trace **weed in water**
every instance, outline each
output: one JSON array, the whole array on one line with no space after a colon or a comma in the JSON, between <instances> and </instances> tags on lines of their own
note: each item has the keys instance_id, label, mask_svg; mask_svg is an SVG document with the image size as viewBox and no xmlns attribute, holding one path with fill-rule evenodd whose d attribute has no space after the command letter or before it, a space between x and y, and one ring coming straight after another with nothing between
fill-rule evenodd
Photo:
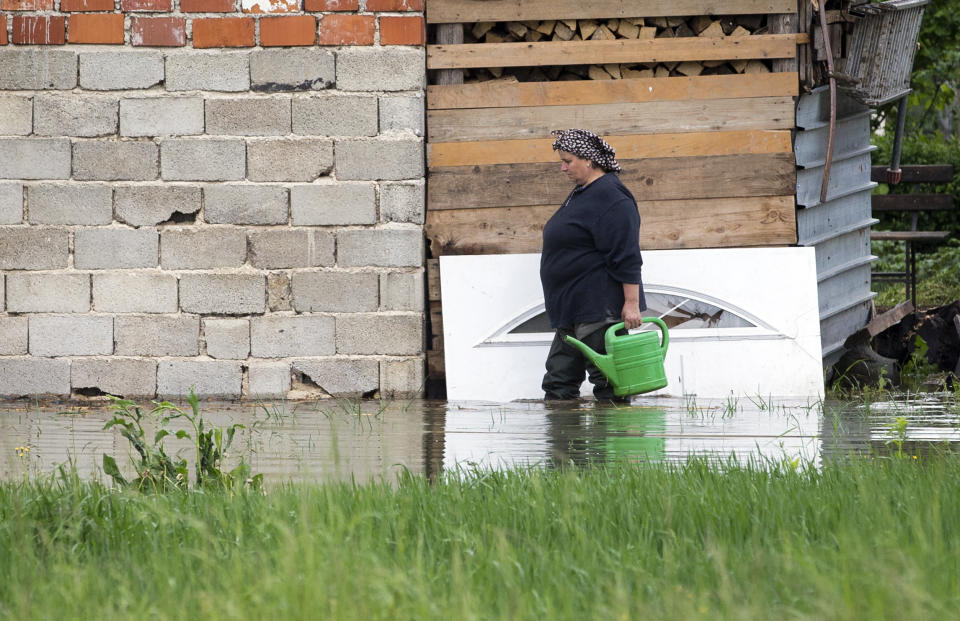
<instances>
[{"instance_id":1,"label":"weed in water","mask_svg":"<svg viewBox=\"0 0 960 621\"><path fill-rule=\"evenodd\" d=\"M191 410L187 411L169 402L155 402L148 416L157 420L160 426L150 442L144 427L146 417L134 401L110 396L114 417L104 425L104 429L118 428L122 436L129 441L140 458L136 465L136 478L131 483L125 480L114 457L103 454L103 469L114 481L122 486L131 485L142 490L164 491L189 488L187 460L166 454L163 441L166 437L172 435L179 439L192 440L195 453L195 484L197 488L208 487L232 489L247 485L256 488L262 487L262 475L250 476L250 468L242 458L235 468L226 472L227 454L237 431L245 427L239 423L225 427L208 427L199 410L199 400L191 387L187 400ZM172 432L166 428L169 423L179 419L186 420L192 428L192 432L182 429Z\"/></svg>"},{"instance_id":2,"label":"weed in water","mask_svg":"<svg viewBox=\"0 0 960 621\"><path fill-rule=\"evenodd\" d=\"M904 455L902 448L907 436L907 430L909 422L906 416L897 416L888 426L888 438L885 442L888 446L892 444L896 447L896 456L902 458Z\"/></svg>"},{"instance_id":3,"label":"weed in water","mask_svg":"<svg viewBox=\"0 0 960 621\"><path fill-rule=\"evenodd\" d=\"M726 402L723 408L722 418L726 418L735 416L740 409L738 403L739 402L738 398L731 394L727 396Z\"/></svg>"}]
</instances>

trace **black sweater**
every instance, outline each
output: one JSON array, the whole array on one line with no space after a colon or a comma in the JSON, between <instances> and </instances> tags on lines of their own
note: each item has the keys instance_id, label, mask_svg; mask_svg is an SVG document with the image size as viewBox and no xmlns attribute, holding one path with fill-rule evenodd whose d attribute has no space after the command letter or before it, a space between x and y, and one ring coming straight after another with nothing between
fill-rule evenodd
<instances>
[{"instance_id":1,"label":"black sweater","mask_svg":"<svg viewBox=\"0 0 960 621\"><path fill-rule=\"evenodd\" d=\"M640 284L640 310L646 309L641 280L641 256L639 246L639 213L634 197L615 174L607 173L585 187L578 185L544 227L540 274L547 313L553 328L572 328L575 324L603 321L610 317L620 318L624 302L623 283Z\"/></svg>"}]
</instances>

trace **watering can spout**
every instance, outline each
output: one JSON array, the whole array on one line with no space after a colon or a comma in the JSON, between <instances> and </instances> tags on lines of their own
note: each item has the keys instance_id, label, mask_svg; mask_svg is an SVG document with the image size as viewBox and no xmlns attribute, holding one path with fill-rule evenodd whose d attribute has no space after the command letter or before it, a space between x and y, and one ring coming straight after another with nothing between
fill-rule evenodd
<instances>
[{"instance_id":1,"label":"watering can spout","mask_svg":"<svg viewBox=\"0 0 960 621\"><path fill-rule=\"evenodd\" d=\"M582 342L571 336L565 336L566 342L574 346L612 382L616 383L616 369L612 355L601 355Z\"/></svg>"}]
</instances>

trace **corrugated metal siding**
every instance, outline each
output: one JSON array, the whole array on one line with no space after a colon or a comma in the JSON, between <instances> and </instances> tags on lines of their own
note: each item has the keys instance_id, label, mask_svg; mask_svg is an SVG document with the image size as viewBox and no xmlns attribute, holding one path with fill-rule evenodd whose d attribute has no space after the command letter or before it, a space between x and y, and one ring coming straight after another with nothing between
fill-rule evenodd
<instances>
[{"instance_id":1,"label":"corrugated metal siding","mask_svg":"<svg viewBox=\"0 0 960 621\"><path fill-rule=\"evenodd\" d=\"M825 364L832 364L842 353L842 344L848 336L863 326L869 318L870 303L875 294L870 291L870 264L876 258L870 254L870 227L877 221L871 217L871 191L876 184L870 181L871 154L869 117L871 109L839 93L834 151L826 203L819 200L827 147L829 118L829 88L822 87L800 97L796 117L797 131L794 148L798 167L797 184L797 215L798 245L816 247L821 340Z\"/></svg>"}]
</instances>

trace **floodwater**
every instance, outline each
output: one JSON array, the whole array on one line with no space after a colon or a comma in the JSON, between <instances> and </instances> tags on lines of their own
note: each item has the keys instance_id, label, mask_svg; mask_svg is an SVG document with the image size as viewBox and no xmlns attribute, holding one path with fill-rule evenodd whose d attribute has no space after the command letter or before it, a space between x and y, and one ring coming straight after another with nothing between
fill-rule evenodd
<instances>
[{"instance_id":1,"label":"floodwater","mask_svg":"<svg viewBox=\"0 0 960 621\"><path fill-rule=\"evenodd\" d=\"M393 479L401 469L424 475L516 466L607 463L617 460L683 461L692 456L761 461L799 460L816 464L852 453L887 454L898 451L915 455L939 447L950 451L960 446L960 399L950 393L892 397L880 402L789 402L754 398L699 402L695 399L635 399L629 406L587 401L555 405L541 402L497 403L422 401L343 401L245 403L202 401L199 409L208 426L242 425L228 456L228 468L242 458L270 484L284 481ZM17 401L0 403L0 480L45 474L71 463L83 477L100 477L103 454L113 456L123 469L132 473L133 448L115 429L103 430L114 414L108 402L81 403ZM165 450L191 461L192 449L188 440L165 437ZM171 431L187 428L182 420L167 424ZM149 439L157 426L151 418ZM145 413L152 405L145 401L141 405Z\"/></svg>"}]
</instances>

